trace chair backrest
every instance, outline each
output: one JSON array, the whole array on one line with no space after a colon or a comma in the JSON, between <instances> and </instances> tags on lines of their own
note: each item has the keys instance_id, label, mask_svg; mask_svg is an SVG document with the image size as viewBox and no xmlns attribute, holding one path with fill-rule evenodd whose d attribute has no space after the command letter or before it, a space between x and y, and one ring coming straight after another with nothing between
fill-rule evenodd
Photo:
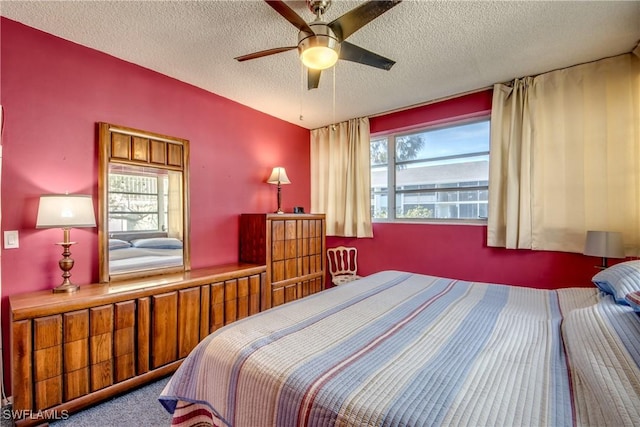
<instances>
[{"instance_id":1,"label":"chair backrest","mask_svg":"<svg viewBox=\"0 0 640 427\"><path fill-rule=\"evenodd\" d=\"M327 248L327 254L329 267L329 271L332 277L343 274L348 274L355 275L357 272L357 249L354 247L348 247L340 246L333 248Z\"/></svg>"}]
</instances>

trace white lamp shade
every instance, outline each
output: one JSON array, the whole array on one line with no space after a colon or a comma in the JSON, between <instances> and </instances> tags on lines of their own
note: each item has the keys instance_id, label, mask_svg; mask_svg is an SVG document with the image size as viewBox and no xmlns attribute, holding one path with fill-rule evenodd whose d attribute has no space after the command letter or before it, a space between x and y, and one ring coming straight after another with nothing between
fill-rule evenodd
<instances>
[{"instance_id":1,"label":"white lamp shade","mask_svg":"<svg viewBox=\"0 0 640 427\"><path fill-rule=\"evenodd\" d=\"M272 171L271 175L267 181L267 183L274 184L291 184L291 183L287 175L284 167L274 167Z\"/></svg>"},{"instance_id":2,"label":"white lamp shade","mask_svg":"<svg viewBox=\"0 0 640 427\"><path fill-rule=\"evenodd\" d=\"M96 227L95 217L92 199L91 195L76 195L66 194L58 195L55 194L51 195L44 195L40 197L36 224L36 228L71 228L92 227Z\"/></svg>"},{"instance_id":3,"label":"white lamp shade","mask_svg":"<svg viewBox=\"0 0 640 427\"><path fill-rule=\"evenodd\" d=\"M625 257L622 234L618 232L598 231L587 231L584 253L586 255L608 258L623 258Z\"/></svg>"}]
</instances>

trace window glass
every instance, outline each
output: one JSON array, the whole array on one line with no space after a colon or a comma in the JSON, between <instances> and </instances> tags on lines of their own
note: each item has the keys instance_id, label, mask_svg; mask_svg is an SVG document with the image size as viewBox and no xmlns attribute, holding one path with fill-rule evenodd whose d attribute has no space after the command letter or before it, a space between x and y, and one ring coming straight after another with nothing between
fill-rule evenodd
<instances>
[{"instance_id":1,"label":"window glass","mask_svg":"<svg viewBox=\"0 0 640 427\"><path fill-rule=\"evenodd\" d=\"M151 231L165 231L167 220L168 177L166 172L158 169L147 169L144 174L128 172L126 165L118 168L113 166L109 174L109 232Z\"/></svg>"},{"instance_id":2,"label":"window glass","mask_svg":"<svg viewBox=\"0 0 640 427\"><path fill-rule=\"evenodd\" d=\"M387 189L388 183L388 138L381 138L371 140L371 200L372 218L388 218L388 202L387 204L388 193Z\"/></svg>"},{"instance_id":3,"label":"window glass","mask_svg":"<svg viewBox=\"0 0 640 427\"><path fill-rule=\"evenodd\" d=\"M486 218L488 196L489 120L451 125L444 128L426 128L407 134L394 134L371 140L371 175L372 213L374 219L428 219L473 220ZM393 206L388 205L391 199Z\"/></svg>"}]
</instances>

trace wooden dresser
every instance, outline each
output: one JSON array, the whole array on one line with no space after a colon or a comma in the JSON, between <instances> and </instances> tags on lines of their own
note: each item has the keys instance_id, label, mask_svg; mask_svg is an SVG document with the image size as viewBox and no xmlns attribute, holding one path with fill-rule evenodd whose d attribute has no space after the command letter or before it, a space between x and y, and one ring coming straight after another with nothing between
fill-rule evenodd
<instances>
[{"instance_id":1,"label":"wooden dresser","mask_svg":"<svg viewBox=\"0 0 640 427\"><path fill-rule=\"evenodd\" d=\"M323 290L325 286L325 261L326 257L325 234L325 214L242 214L240 218L239 260L243 262L266 264L266 286L272 290L263 301L266 305L263 309L289 302Z\"/></svg>"},{"instance_id":2,"label":"wooden dresser","mask_svg":"<svg viewBox=\"0 0 640 427\"><path fill-rule=\"evenodd\" d=\"M26 412L76 410L173 372L196 345L213 331L236 320L259 312L268 290L265 286L265 265L237 263L150 278L119 282L115 285L103 284L84 285L75 294L54 294L50 290L10 296L11 318L11 342L13 409ZM19 425L38 424L38 420L26 419L17 421Z\"/></svg>"}]
</instances>

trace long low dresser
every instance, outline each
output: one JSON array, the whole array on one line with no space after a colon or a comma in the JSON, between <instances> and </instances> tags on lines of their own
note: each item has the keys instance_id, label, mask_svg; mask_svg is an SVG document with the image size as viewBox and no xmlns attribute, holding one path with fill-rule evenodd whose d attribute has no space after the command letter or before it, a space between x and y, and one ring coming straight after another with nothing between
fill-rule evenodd
<instances>
[{"instance_id":1,"label":"long low dresser","mask_svg":"<svg viewBox=\"0 0 640 427\"><path fill-rule=\"evenodd\" d=\"M176 370L182 361L199 342L216 329L264 309L267 290L265 285L266 265L237 263L186 272L108 284L84 285L74 294L55 294L48 290L10 296L13 412L25 414L17 425L36 425L58 414L72 412L169 374Z\"/></svg>"}]
</instances>

